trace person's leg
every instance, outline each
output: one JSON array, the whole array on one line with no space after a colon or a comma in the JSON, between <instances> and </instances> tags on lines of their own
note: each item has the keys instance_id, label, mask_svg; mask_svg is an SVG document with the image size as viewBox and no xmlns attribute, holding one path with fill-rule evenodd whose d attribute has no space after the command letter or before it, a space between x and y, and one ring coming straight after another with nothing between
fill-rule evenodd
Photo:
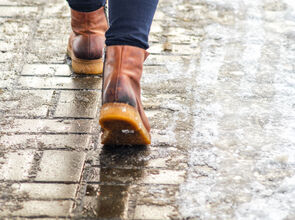
<instances>
[{"instance_id":1,"label":"person's leg","mask_svg":"<svg viewBox=\"0 0 295 220\"><path fill-rule=\"evenodd\" d=\"M84 12L89 12L94 11L105 5L106 1L107 0L67 0L69 4L69 6L73 9L77 11Z\"/></svg>"},{"instance_id":2,"label":"person's leg","mask_svg":"<svg viewBox=\"0 0 295 220\"><path fill-rule=\"evenodd\" d=\"M68 48L68 54L72 60L72 68L75 73L92 74L98 74L102 73L103 69L103 50L105 43L105 33L108 27L107 21L104 10L105 0L67 0L71 8L71 25L73 31L69 39Z\"/></svg>"},{"instance_id":3,"label":"person's leg","mask_svg":"<svg viewBox=\"0 0 295 220\"><path fill-rule=\"evenodd\" d=\"M106 34L106 46L115 45L125 45L136 46L144 49L148 49L148 37L153 18L158 4L158 0L109 0L109 19L110 27Z\"/></svg>"},{"instance_id":4,"label":"person's leg","mask_svg":"<svg viewBox=\"0 0 295 220\"><path fill-rule=\"evenodd\" d=\"M151 144L150 130L150 126L147 118L144 112L141 100L140 80L142 75L143 63L148 55L146 51L148 47L148 36L155 11L159 0L109 0L109 5L110 27L106 34L106 45L107 45L105 62L104 66L103 81L102 106L99 121L103 129L103 134L101 139L103 144L111 144L120 145L124 144L139 145Z\"/></svg>"}]
</instances>

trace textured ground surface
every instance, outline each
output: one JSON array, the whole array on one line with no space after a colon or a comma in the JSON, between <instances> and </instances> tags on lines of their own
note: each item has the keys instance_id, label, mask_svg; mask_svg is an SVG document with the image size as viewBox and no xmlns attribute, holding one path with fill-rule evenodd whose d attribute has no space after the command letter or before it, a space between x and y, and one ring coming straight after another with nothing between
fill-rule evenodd
<instances>
[{"instance_id":1,"label":"textured ground surface","mask_svg":"<svg viewBox=\"0 0 295 220\"><path fill-rule=\"evenodd\" d=\"M152 126L153 144L148 147L103 147L100 143L100 130L97 121L100 104L101 78L75 75L69 68L65 53L70 24L69 10L64 0L39 1L27 0L0 0L0 219L26 218L49 219L63 218L92 219L257 219L289 220L295 219L295 11L294 0L161 0L154 21L150 38L150 55L145 64L142 84L144 105Z\"/></svg>"}]
</instances>

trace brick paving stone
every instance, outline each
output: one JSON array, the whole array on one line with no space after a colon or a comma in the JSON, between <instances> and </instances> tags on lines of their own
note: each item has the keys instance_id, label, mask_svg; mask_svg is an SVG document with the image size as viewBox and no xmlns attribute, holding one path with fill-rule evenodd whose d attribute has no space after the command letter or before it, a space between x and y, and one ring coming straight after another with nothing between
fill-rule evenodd
<instances>
[{"instance_id":1,"label":"brick paving stone","mask_svg":"<svg viewBox=\"0 0 295 220\"><path fill-rule=\"evenodd\" d=\"M5 36L1 35L1 39L2 39L8 43L14 43L14 40L18 40L17 43L24 42L26 41L23 41L27 38L31 30L30 24L29 21L27 21L23 19L15 19L11 20L10 18L1 18L0 16L0 29L1 33L6 34L4 35ZM15 48L18 49L22 49L20 48ZM18 33L17 35L15 34Z\"/></svg>"},{"instance_id":2,"label":"brick paving stone","mask_svg":"<svg viewBox=\"0 0 295 220\"><path fill-rule=\"evenodd\" d=\"M4 210L4 212L0 212L0 216L28 216L32 217L37 216L35 217L46 216L57 217L61 216L65 217L69 216L71 210L73 205L73 201L69 201L68 200L64 201L25 201L19 209L12 212L8 210Z\"/></svg>"},{"instance_id":3,"label":"brick paving stone","mask_svg":"<svg viewBox=\"0 0 295 220\"><path fill-rule=\"evenodd\" d=\"M42 183L43 184L35 183L16 183L11 186L14 190L14 193L19 194L26 194L28 199L49 199L47 200L56 199L74 199L78 185L76 184L62 184Z\"/></svg>"},{"instance_id":4,"label":"brick paving stone","mask_svg":"<svg viewBox=\"0 0 295 220\"><path fill-rule=\"evenodd\" d=\"M11 71L7 71L3 70L1 71L0 80L0 88L11 88L13 85L15 77L15 73ZM6 91L3 89L1 89L1 94L2 94ZM1 63L0 65L1 67Z\"/></svg>"},{"instance_id":5,"label":"brick paving stone","mask_svg":"<svg viewBox=\"0 0 295 220\"><path fill-rule=\"evenodd\" d=\"M154 115L150 117L150 121L152 124L152 134L156 134L156 135L152 137L153 142L153 146L155 146L158 144L162 145L160 146L165 146L165 142L168 147L171 145L173 146L180 145L182 144L176 142L177 138L174 134L172 128L178 128L177 124L176 117L180 114L177 110L176 112L167 109L168 106L158 108L163 110L159 110L158 114ZM149 106L152 107L157 107L157 103L153 103L153 106ZM158 119L163 117L167 120L163 120L159 121L160 120ZM149 115L149 110L147 110L147 114ZM147 106L151 105L150 102Z\"/></svg>"},{"instance_id":6,"label":"brick paving stone","mask_svg":"<svg viewBox=\"0 0 295 220\"><path fill-rule=\"evenodd\" d=\"M66 42L67 39L68 41L68 35L64 34L66 33L70 33L71 29L69 22L70 22L70 17L62 18L59 16L54 15L54 17L46 18L41 19L37 30L37 33L34 38L47 40L48 39L54 40L54 39L58 40L63 39L62 42ZM46 13L47 8L46 8L44 13Z\"/></svg>"},{"instance_id":7,"label":"brick paving stone","mask_svg":"<svg viewBox=\"0 0 295 220\"><path fill-rule=\"evenodd\" d=\"M26 6L18 7L0 6L1 16L9 17L22 16L20 17L29 16L35 16L37 13L38 9L39 8L35 7Z\"/></svg>"},{"instance_id":8,"label":"brick paving stone","mask_svg":"<svg viewBox=\"0 0 295 220\"><path fill-rule=\"evenodd\" d=\"M39 2L27 0L22 1L8 0L1 0L0 3L0 5L15 6L15 5L20 6L39 6L44 4L44 2L42 1L37 1Z\"/></svg>"},{"instance_id":9,"label":"brick paving stone","mask_svg":"<svg viewBox=\"0 0 295 220\"><path fill-rule=\"evenodd\" d=\"M147 170L144 172L144 176L140 182L150 184L180 184L184 182L185 178L185 171L167 170Z\"/></svg>"},{"instance_id":10,"label":"brick paving stone","mask_svg":"<svg viewBox=\"0 0 295 220\"><path fill-rule=\"evenodd\" d=\"M90 183L101 183L99 182L106 184L132 184L137 183L137 181L141 179L143 175L143 170L141 169L132 169L112 168L99 168L95 167L90 169L88 181Z\"/></svg>"},{"instance_id":11,"label":"brick paving stone","mask_svg":"<svg viewBox=\"0 0 295 220\"><path fill-rule=\"evenodd\" d=\"M12 71L12 65L11 65L8 63L4 63L0 65L0 70L1 72ZM9 78L7 75L7 80Z\"/></svg>"},{"instance_id":12,"label":"brick paving stone","mask_svg":"<svg viewBox=\"0 0 295 220\"><path fill-rule=\"evenodd\" d=\"M72 73L68 65L64 64L26 64L23 68L21 75L24 76L62 76L67 77L65 76L70 76Z\"/></svg>"},{"instance_id":13,"label":"brick paving stone","mask_svg":"<svg viewBox=\"0 0 295 220\"><path fill-rule=\"evenodd\" d=\"M162 33L163 31L162 23L159 21L155 19L154 20L151 27L151 32L150 36L152 36L159 33Z\"/></svg>"},{"instance_id":14,"label":"brick paving stone","mask_svg":"<svg viewBox=\"0 0 295 220\"><path fill-rule=\"evenodd\" d=\"M192 44L194 42L200 42L202 41L202 37L199 36L185 35L182 37L181 37L178 35L168 35L167 38L167 42L171 42L173 44L179 44L183 43L188 44ZM191 50L192 51L193 49L194 53L196 52L199 52L197 48L192 47Z\"/></svg>"},{"instance_id":15,"label":"brick paving stone","mask_svg":"<svg viewBox=\"0 0 295 220\"><path fill-rule=\"evenodd\" d=\"M169 206L155 206L139 205L141 206L136 206L134 217L134 219L138 219L161 220L159 219L164 220L173 218L173 216L175 216L177 212L176 213L176 208Z\"/></svg>"},{"instance_id":16,"label":"brick paving stone","mask_svg":"<svg viewBox=\"0 0 295 220\"><path fill-rule=\"evenodd\" d=\"M34 116L45 117L49 108L51 99L53 92L51 91L31 91L27 90L19 91L9 91L5 90L1 95L0 100L0 111L4 112L8 116L27 116L32 117Z\"/></svg>"},{"instance_id":17,"label":"brick paving stone","mask_svg":"<svg viewBox=\"0 0 295 220\"><path fill-rule=\"evenodd\" d=\"M41 160L40 166L40 170L37 174L35 180L40 181L62 181L79 182L81 174L84 164L85 157L85 153L81 152L59 151L45 151Z\"/></svg>"},{"instance_id":18,"label":"brick paving stone","mask_svg":"<svg viewBox=\"0 0 295 220\"><path fill-rule=\"evenodd\" d=\"M169 48L167 45L168 44L161 44L155 43L150 46L149 51L152 54L158 54L165 53L169 52L170 56L172 54L192 55L190 54L195 53L198 48L193 48L192 45L188 45L180 44L182 45L174 44L170 44Z\"/></svg>"},{"instance_id":19,"label":"brick paving stone","mask_svg":"<svg viewBox=\"0 0 295 220\"><path fill-rule=\"evenodd\" d=\"M90 137L89 135L26 135L12 135L0 135L0 148L3 150L7 149L8 150L17 150L26 149L30 148L43 150L44 149L64 149L71 150L69 149L80 151L85 149L88 145Z\"/></svg>"},{"instance_id":20,"label":"brick paving stone","mask_svg":"<svg viewBox=\"0 0 295 220\"><path fill-rule=\"evenodd\" d=\"M184 153L178 150L179 149L168 148L168 150L159 149L160 153L155 155L154 157L152 156L147 165L147 167L157 167L175 169L179 169L183 170L187 168L187 164L185 162L186 157L182 154Z\"/></svg>"},{"instance_id":21,"label":"brick paving stone","mask_svg":"<svg viewBox=\"0 0 295 220\"><path fill-rule=\"evenodd\" d=\"M3 51L1 52L6 51L10 51L14 49L14 45L10 43L3 41L5 40L0 40L0 51Z\"/></svg>"},{"instance_id":22,"label":"brick paving stone","mask_svg":"<svg viewBox=\"0 0 295 220\"><path fill-rule=\"evenodd\" d=\"M184 58L180 55L171 56L162 54L156 54L154 55L150 55L146 61L145 60L145 65L166 65L168 63L172 63L177 64L182 63L183 59Z\"/></svg>"},{"instance_id":23,"label":"brick paving stone","mask_svg":"<svg viewBox=\"0 0 295 220\"><path fill-rule=\"evenodd\" d=\"M88 120L70 120L58 119L54 120L46 119L8 119L0 129L0 132L4 132L5 133L9 132L20 133L24 132L33 133L86 133L90 132L91 126L91 125Z\"/></svg>"},{"instance_id":24,"label":"brick paving stone","mask_svg":"<svg viewBox=\"0 0 295 220\"><path fill-rule=\"evenodd\" d=\"M160 206L174 206L176 202L178 191L178 185L134 185L129 188L130 194L130 200L135 200L137 205Z\"/></svg>"},{"instance_id":25,"label":"brick paving stone","mask_svg":"<svg viewBox=\"0 0 295 220\"><path fill-rule=\"evenodd\" d=\"M66 2L64 1L60 1L59 4L49 2L49 3L45 9L44 10L44 17L57 17L61 18L64 17L68 17L69 20L70 14L70 10Z\"/></svg>"},{"instance_id":26,"label":"brick paving stone","mask_svg":"<svg viewBox=\"0 0 295 220\"><path fill-rule=\"evenodd\" d=\"M66 48L68 39L65 36L64 38L58 39L48 39L46 40L46 44L44 44L44 39L40 39L36 38L34 40L30 46L29 50L28 57L31 63L38 63L42 62L51 63L64 63L66 56Z\"/></svg>"},{"instance_id":27,"label":"brick paving stone","mask_svg":"<svg viewBox=\"0 0 295 220\"><path fill-rule=\"evenodd\" d=\"M201 41L204 34L204 30L202 28L198 28L194 27L189 30L188 29L187 27L180 26L169 26L169 27L161 25L161 22L157 21L158 22L154 22L152 28L151 32L152 32L149 38L152 43L162 42L163 43L167 45L167 44L171 46L175 45L188 44L192 44L197 43Z\"/></svg>"},{"instance_id":28,"label":"brick paving stone","mask_svg":"<svg viewBox=\"0 0 295 220\"><path fill-rule=\"evenodd\" d=\"M16 181L28 179L29 172L33 162L34 154L35 152L31 150L27 150L23 151L17 152L4 153L6 154L0 153L1 157L0 162L0 180L4 180L6 181L11 180L15 180Z\"/></svg>"},{"instance_id":29,"label":"brick paving stone","mask_svg":"<svg viewBox=\"0 0 295 220\"><path fill-rule=\"evenodd\" d=\"M3 62L3 63L11 60L15 57L17 56L17 54L13 52L0 51L0 63Z\"/></svg>"},{"instance_id":30,"label":"brick paving stone","mask_svg":"<svg viewBox=\"0 0 295 220\"><path fill-rule=\"evenodd\" d=\"M88 118L94 118L96 114L98 105L100 102L98 99L100 92L92 91L62 91L58 102L56 110L54 114L55 117L67 117Z\"/></svg>"},{"instance_id":31,"label":"brick paving stone","mask_svg":"<svg viewBox=\"0 0 295 220\"><path fill-rule=\"evenodd\" d=\"M169 146L171 143L172 147L175 142L173 137L170 137L168 133L163 132L163 130L155 129L154 128L152 132L151 130L151 132L153 139L153 145L158 146ZM147 113L148 116L150 111L147 111L148 115ZM149 118L151 118L150 116Z\"/></svg>"},{"instance_id":32,"label":"brick paving stone","mask_svg":"<svg viewBox=\"0 0 295 220\"><path fill-rule=\"evenodd\" d=\"M151 80L155 77L157 76L157 80L159 76L157 75L165 76L163 75L167 76L169 74L168 70L166 66L144 66L144 70L142 78L146 83L149 79Z\"/></svg>"},{"instance_id":33,"label":"brick paving stone","mask_svg":"<svg viewBox=\"0 0 295 220\"><path fill-rule=\"evenodd\" d=\"M136 183L153 184L179 184L184 182L185 175L185 171L172 170L158 169L133 169L111 168L92 168L90 177L88 182L95 182L123 184L132 184Z\"/></svg>"},{"instance_id":34,"label":"brick paving stone","mask_svg":"<svg viewBox=\"0 0 295 220\"><path fill-rule=\"evenodd\" d=\"M19 87L21 88L42 89L101 89L101 79L99 78L94 78L90 77L80 78L58 77L50 77L52 78L44 77L30 77L24 76L19 78L18 83Z\"/></svg>"},{"instance_id":35,"label":"brick paving stone","mask_svg":"<svg viewBox=\"0 0 295 220\"><path fill-rule=\"evenodd\" d=\"M17 2L10 0L0 0L0 5L16 5L17 3Z\"/></svg>"}]
</instances>

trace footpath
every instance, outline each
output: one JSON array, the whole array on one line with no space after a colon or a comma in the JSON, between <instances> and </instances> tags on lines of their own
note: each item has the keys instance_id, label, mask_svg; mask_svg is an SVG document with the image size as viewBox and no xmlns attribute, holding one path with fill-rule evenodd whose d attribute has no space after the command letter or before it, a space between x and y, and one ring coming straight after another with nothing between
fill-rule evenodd
<instances>
[{"instance_id":1,"label":"footpath","mask_svg":"<svg viewBox=\"0 0 295 220\"><path fill-rule=\"evenodd\" d=\"M30 0L0 0L0 219L191 219L281 219L288 220L295 219L295 4L290 0L259 0L255 1L233 0L161 0L151 29L149 56L145 63L142 81L142 100L152 126L152 144L147 147L105 147L100 144L100 129L98 122L102 79L98 76L83 76L72 73L65 53L70 29L70 12L65 0L36 1Z\"/></svg>"}]
</instances>

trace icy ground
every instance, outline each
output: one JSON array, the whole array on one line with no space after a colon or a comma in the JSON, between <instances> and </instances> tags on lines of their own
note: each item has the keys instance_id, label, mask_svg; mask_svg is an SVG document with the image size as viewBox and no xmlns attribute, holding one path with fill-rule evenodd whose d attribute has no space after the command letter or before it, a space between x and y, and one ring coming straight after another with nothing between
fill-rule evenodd
<instances>
[{"instance_id":1,"label":"icy ground","mask_svg":"<svg viewBox=\"0 0 295 220\"><path fill-rule=\"evenodd\" d=\"M70 12L65 0L0 0L0 219L142 219L151 220L178 219L197 220L226 219L249 220L295 220L295 0L160 0L150 34L150 55L145 62L142 83L142 100L151 124L152 143L149 147L105 146L100 145L100 128L98 124L102 80L100 76L83 76L72 73L65 54L70 30Z\"/></svg>"}]
</instances>

